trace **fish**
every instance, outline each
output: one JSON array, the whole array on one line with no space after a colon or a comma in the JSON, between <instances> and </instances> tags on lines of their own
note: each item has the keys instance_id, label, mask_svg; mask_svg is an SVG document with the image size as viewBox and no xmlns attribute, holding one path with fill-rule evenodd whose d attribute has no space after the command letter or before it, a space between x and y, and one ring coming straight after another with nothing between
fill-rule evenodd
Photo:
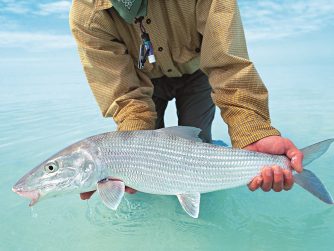
<instances>
[{"instance_id":1,"label":"fish","mask_svg":"<svg viewBox=\"0 0 334 251\"><path fill-rule=\"evenodd\" d=\"M43 199L74 193L82 193L97 190L102 201L109 209L116 210L121 202L127 186L142 192L159 195L176 195L184 211L193 218L198 218L199 214L201 194L247 185L265 167L277 165L285 169L291 169L290 159L283 155L274 155L205 143L199 138L200 129L186 126L174 126L155 130L117 131L108 132L89 137L72 144L49 158L26 174L13 186L12 190L19 195L31 200L29 205L32 206ZM332 196L317 176L311 171L304 168L301 173L294 172L294 178L296 183L327 204L334 204ZM304 153L303 163L304 167L320 157L327 151L334 139L328 139L300 150Z\"/></svg>"}]
</instances>

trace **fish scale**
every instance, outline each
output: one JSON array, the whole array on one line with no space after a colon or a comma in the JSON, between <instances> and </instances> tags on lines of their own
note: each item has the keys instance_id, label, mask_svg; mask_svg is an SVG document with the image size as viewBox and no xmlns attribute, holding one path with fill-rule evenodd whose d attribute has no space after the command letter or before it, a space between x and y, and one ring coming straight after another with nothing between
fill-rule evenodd
<instances>
[{"instance_id":1,"label":"fish scale","mask_svg":"<svg viewBox=\"0 0 334 251\"><path fill-rule=\"evenodd\" d=\"M288 162L286 157L263 154L223 147L192 141L171 135L161 135L161 133L154 131L142 131L138 132L129 132L107 133L97 140L94 138L94 143L100 151L102 168L108 173L102 174L123 180L128 186L141 191L154 194L176 194L184 192L198 192L203 193L225 188L232 188L249 182L251 178L257 175L263 167L279 164L284 168L288 168Z\"/></svg>"}]
</instances>

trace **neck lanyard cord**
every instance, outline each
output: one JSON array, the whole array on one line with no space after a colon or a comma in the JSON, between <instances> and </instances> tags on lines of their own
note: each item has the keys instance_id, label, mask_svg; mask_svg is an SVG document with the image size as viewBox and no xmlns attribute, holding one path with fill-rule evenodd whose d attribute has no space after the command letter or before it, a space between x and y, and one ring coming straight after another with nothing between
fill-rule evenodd
<instances>
[{"instance_id":1,"label":"neck lanyard cord","mask_svg":"<svg viewBox=\"0 0 334 251\"><path fill-rule=\"evenodd\" d=\"M142 43L141 43L139 51L138 64L138 69L143 69L144 67L144 65L148 57L149 64L150 63L155 63L155 57L153 53L153 48L152 44L150 40L149 34L147 33L143 24L143 19L145 18L141 16L142 17L135 18L135 23L139 23L139 25L141 32Z\"/></svg>"}]
</instances>

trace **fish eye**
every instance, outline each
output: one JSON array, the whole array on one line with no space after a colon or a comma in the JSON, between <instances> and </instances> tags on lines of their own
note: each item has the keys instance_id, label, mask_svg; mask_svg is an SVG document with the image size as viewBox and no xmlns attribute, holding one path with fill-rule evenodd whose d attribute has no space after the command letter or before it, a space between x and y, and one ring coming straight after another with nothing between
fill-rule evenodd
<instances>
[{"instance_id":1,"label":"fish eye","mask_svg":"<svg viewBox=\"0 0 334 251\"><path fill-rule=\"evenodd\" d=\"M49 173L50 173L54 172L58 170L58 165L56 163L52 162L48 163L44 166L45 171Z\"/></svg>"}]
</instances>

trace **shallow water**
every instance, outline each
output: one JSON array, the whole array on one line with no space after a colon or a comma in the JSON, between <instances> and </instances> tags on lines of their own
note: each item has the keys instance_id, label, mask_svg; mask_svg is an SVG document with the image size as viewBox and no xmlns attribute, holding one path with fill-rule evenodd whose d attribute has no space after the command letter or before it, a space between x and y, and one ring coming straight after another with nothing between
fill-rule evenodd
<instances>
[{"instance_id":1,"label":"shallow water","mask_svg":"<svg viewBox=\"0 0 334 251\"><path fill-rule=\"evenodd\" d=\"M5 75L1 78L0 107L0 165L1 207L0 250L210 250L333 250L334 220L334 208L322 203L297 186L290 192L274 193L250 192L244 187L202 195L200 218L193 219L183 212L176 198L172 196L157 196L140 193L133 195L127 195L116 212L107 210L96 195L88 202L80 200L78 195L70 195L40 202L32 210L28 208L28 201L11 192L11 187L23 174L60 149L77 140L97 133L116 129L111 120L102 118L88 87L80 74L73 80L65 80L57 76L40 76L13 79ZM295 67L260 67L260 71L271 93L270 105L273 123L284 135L293 139L298 146L302 147L330 137L334 137L334 84L333 66L308 66ZM327 155L313 164L314 171L334 194L334 174L333 170L334 146ZM226 129L217 112L213 128L214 138L229 142ZM174 106L169 106L167 114L167 125L175 125Z\"/></svg>"}]
</instances>

